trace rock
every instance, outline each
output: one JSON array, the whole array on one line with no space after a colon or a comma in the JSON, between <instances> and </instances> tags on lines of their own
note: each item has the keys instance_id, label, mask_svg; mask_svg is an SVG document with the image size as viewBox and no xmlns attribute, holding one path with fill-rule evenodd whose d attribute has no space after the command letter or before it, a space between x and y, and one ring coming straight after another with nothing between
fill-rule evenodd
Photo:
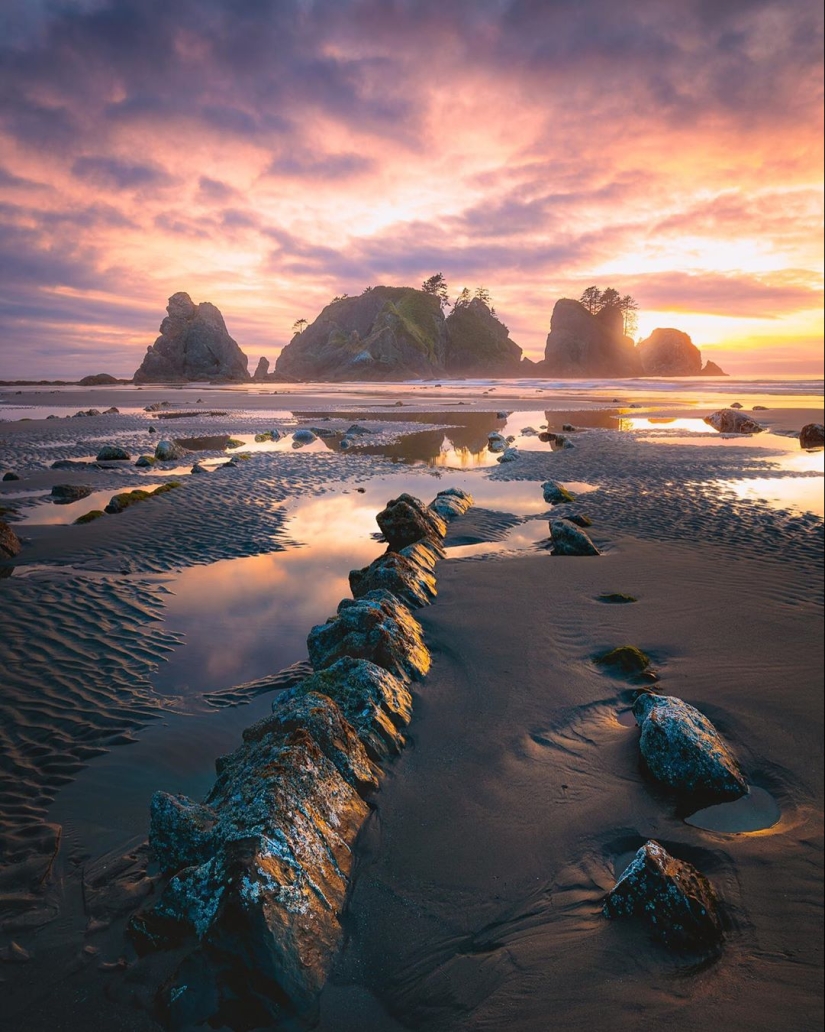
<instances>
[{"instance_id":1,"label":"rock","mask_svg":"<svg viewBox=\"0 0 825 1032\"><path fill-rule=\"evenodd\" d=\"M146 455L142 455L136 460L135 466L141 468L151 468L156 464L157 460L154 456Z\"/></svg>"},{"instance_id":2,"label":"rock","mask_svg":"<svg viewBox=\"0 0 825 1032\"><path fill-rule=\"evenodd\" d=\"M309 659L316 671L329 667L345 656L355 659L365 659L387 670L403 681L423 677L429 670L431 659L423 640L420 626L413 618L408 608L387 591L379 590L370 592L358 600L343 599L338 607L338 614L325 623L312 628L307 639Z\"/></svg>"},{"instance_id":3,"label":"rock","mask_svg":"<svg viewBox=\"0 0 825 1032\"><path fill-rule=\"evenodd\" d=\"M500 410L495 413L497 419L502 420L507 419L510 413L504 410Z\"/></svg>"},{"instance_id":4,"label":"rock","mask_svg":"<svg viewBox=\"0 0 825 1032\"><path fill-rule=\"evenodd\" d=\"M742 409L743 405L739 402L735 402L730 405L731 410L732 409Z\"/></svg>"},{"instance_id":5,"label":"rock","mask_svg":"<svg viewBox=\"0 0 825 1032\"><path fill-rule=\"evenodd\" d=\"M501 376L518 375L522 349L509 338L508 328L497 319L485 302L475 297L467 304L454 308L446 320L447 337L445 355L445 367L450 373L468 376Z\"/></svg>"},{"instance_id":6,"label":"rock","mask_svg":"<svg viewBox=\"0 0 825 1032\"><path fill-rule=\"evenodd\" d=\"M150 425L148 428L148 433L152 433L153 434L157 433L157 431L156 427Z\"/></svg>"},{"instance_id":7,"label":"rock","mask_svg":"<svg viewBox=\"0 0 825 1032\"><path fill-rule=\"evenodd\" d=\"M92 492L91 487L87 485L69 484L61 484L52 486L51 495L56 504L68 504L82 499L89 496Z\"/></svg>"},{"instance_id":8,"label":"rock","mask_svg":"<svg viewBox=\"0 0 825 1032\"><path fill-rule=\"evenodd\" d=\"M386 507L376 517L376 521L388 544L390 550L398 551L406 546L422 540L433 540L439 543L445 537L447 528L444 519L434 510L426 506L418 499L405 493L387 503Z\"/></svg>"},{"instance_id":9,"label":"rock","mask_svg":"<svg viewBox=\"0 0 825 1032\"><path fill-rule=\"evenodd\" d=\"M712 361L707 360L700 372L700 375L705 376L725 376L729 375L723 371L719 365Z\"/></svg>"},{"instance_id":10,"label":"rock","mask_svg":"<svg viewBox=\"0 0 825 1032\"><path fill-rule=\"evenodd\" d=\"M805 449L822 448L825 444L825 427L823 424L811 423L806 425L801 429L799 437L800 446Z\"/></svg>"},{"instance_id":11,"label":"rock","mask_svg":"<svg viewBox=\"0 0 825 1032\"><path fill-rule=\"evenodd\" d=\"M377 762L383 761L391 754L399 752L404 744L402 729L408 725L411 718L412 699L407 688L403 682L383 668L367 660L344 657L326 669L318 672L295 687L277 696L272 705L273 714L278 714L282 707L290 707L293 700L320 695L333 701L358 736L370 758Z\"/></svg>"},{"instance_id":12,"label":"rock","mask_svg":"<svg viewBox=\"0 0 825 1032\"><path fill-rule=\"evenodd\" d=\"M112 406L100 413L106 415L109 414L120 414L120 410L116 407Z\"/></svg>"},{"instance_id":13,"label":"rock","mask_svg":"<svg viewBox=\"0 0 825 1032\"><path fill-rule=\"evenodd\" d=\"M373 431L359 424L352 424L345 432L348 437L368 435L373 433Z\"/></svg>"},{"instance_id":14,"label":"rock","mask_svg":"<svg viewBox=\"0 0 825 1032\"><path fill-rule=\"evenodd\" d=\"M469 493L457 488L448 488L438 493L429 508L438 514L444 521L449 522L465 513L474 503L473 497Z\"/></svg>"},{"instance_id":15,"label":"rock","mask_svg":"<svg viewBox=\"0 0 825 1032\"><path fill-rule=\"evenodd\" d=\"M507 463L517 461L520 457L520 453L517 447L506 447L501 455L496 459L500 463Z\"/></svg>"},{"instance_id":16,"label":"rock","mask_svg":"<svg viewBox=\"0 0 825 1032\"><path fill-rule=\"evenodd\" d=\"M292 440L299 444L307 444L317 440L317 435L312 430L306 429L298 429L292 434Z\"/></svg>"},{"instance_id":17,"label":"rock","mask_svg":"<svg viewBox=\"0 0 825 1032\"><path fill-rule=\"evenodd\" d=\"M349 450L353 446L354 442L348 437L344 437L339 443L340 450Z\"/></svg>"},{"instance_id":18,"label":"rock","mask_svg":"<svg viewBox=\"0 0 825 1032\"><path fill-rule=\"evenodd\" d=\"M159 791L154 793L150 806L150 820L149 843L162 871L178 871L182 867L205 862L214 851L213 834L219 817L212 808L196 803L184 796Z\"/></svg>"},{"instance_id":19,"label":"rock","mask_svg":"<svg viewBox=\"0 0 825 1032\"><path fill-rule=\"evenodd\" d=\"M592 526L593 522L587 515L580 513L576 514L570 514L565 516L565 519L576 526L582 528L587 528Z\"/></svg>"},{"instance_id":20,"label":"rock","mask_svg":"<svg viewBox=\"0 0 825 1032\"><path fill-rule=\"evenodd\" d=\"M576 300L560 299L553 308L550 332L547 338L544 361L537 364L542 375L564 377L630 377L643 375L642 364L631 339L622 334L621 313L617 311L618 321L606 309L604 314L592 315Z\"/></svg>"},{"instance_id":21,"label":"rock","mask_svg":"<svg viewBox=\"0 0 825 1032\"><path fill-rule=\"evenodd\" d=\"M22 963L27 963L33 959L32 954L22 946L14 941L12 941L7 945L0 947L0 962L17 964Z\"/></svg>"},{"instance_id":22,"label":"rock","mask_svg":"<svg viewBox=\"0 0 825 1032\"><path fill-rule=\"evenodd\" d=\"M640 674L650 666L650 657L637 647L630 645L622 645L596 657L595 662L600 665L609 667L616 671L629 676Z\"/></svg>"},{"instance_id":23,"label":"rock","mask_svg":"<svg viewBox=\"0 0 825 1032\"><path fill-rule=\"evenodd\" d=\"M110 374L101 373L84 376L79 382L79 386L86 386L109 385L118 383L118 379Z\"/></svg>"},{"instance_id":24,"label":"rock","mask_svg":"<svg viewBox=\"0 0 825 1032\"><path fill-rule=\"evenodd\" d=\"M549 525L553 547L553 554L561 556L596 556L601 554L585 532L566 520L550 520Z\"/></svg>"},{"instance_id":25,"label":"rock","mask_svg":"<svg viewBox=\"0 0 825 1032\"><path fill-rule=\"evenodd\" d=\"M144 411L148 413L154 413L162 410L165 408L171 407L171 401L163 400L158 402L152 403L144 407Z\"/></svg>"},{"instance_id":26,"label":"rock","mask_svg":"<svg viewBox=\"0 0 825 1032\"><path fill-rule=\"evenodd\" d=\"M193 474L202 474L207 473L210 471L200 463L197 462L191 467L190 472Z\"/></svg>"},{"instance_id":27,"label":"rock","mask_svg":"<svg viewBox=\"0 0 825 1032\"><path fill-rule=\"evenodd\" d=\"M124 449L113 445L105 445L98 453L96 457L96 461L125 461L131 458L130 453Z\"/></svg>"},{"instance_id":28,"label":"rock","mask_svg":"<svg viewBox=\"0 0 825 1032\"><path fill-rule=\"evenodd\" d=\"M337 300L326 306L312 324L295 336L283 349L276 362L276 373L303 379L338 380L396 380L430 376L444 369L447 333L440 302L435 296L407 287L376 286L358 296Z\"/></svg>"},{"instance_id":29,"label":"rock","mask_svg":"<svg viewBox=\"0 0 825 1032\"><path fill-rule=\"evenodd\" d=\"M73 417L92 417L101 415L101 411L95 408L91 408L87 410L81 410L75 413Z\"/></svg>"},{"instance_id":30,"label":"rock","mask_svg":"<svg viewBox=\"0 0 825 1032\"><path fill-rule=\"evenodd\" d=\"M645 375L668 377L701 375L702 363L700 349L693 344L689 335L674 328L657 328L644 340L638 344L637 349Z\"/></svg>"},{"instance_id":31,"label":"rock","mask_svg":"<svg viewBox=\"0 0 825 1032\"><path fill-rule=\"evenodd\" d=\"M644 920L651 932L668 946L678 949L701 950L717 947L723 937L716 896L708 880L693 866L673 857L656 841L648 841L638 851L634 859L605 899L602 912L609 918L637 916Z\"/></svg>"},{"instance_id":32,"label":"rock","mask_svg":"<svg viewBox=\"0 0 825 1032\"><path fill-rule=\"evenodd\" d=\"M212 380L247 382L250 378L247 367L247 358L228 333L221 312L213 305L205 301L196 306L187 293L178 292L169 299L167 314L160 326L160 335L148 349L141 365L134 375L134 384Z\"/></svg>"},{"instance_id":33,"label":"rock","mask_svg":"<svg viewBox=\"0 0 825 1032\"><path fill-rule=\"evenodd\" d=\"M57 460L51 464L50 468L57 470L80 469L95 469L99 468L96 462L91 462L80 460Z\"/></svg>"},{"instance_id":34,"label":"rock","mask_svg":"<svg viewBox=\"0 0 825 1032\"><path fill-rule=\"evenodd\" d=\"M265 381L269 372L269 368L270 364L267 358L261 357L259 360L252 378L255 381Z\"/></svg>"},{"instance_id":35,"label":"rock","mask_svg":"<svg viewBox=\"0 0 825 1032\"><path fill-rule=\"evenodd\" d=\"M182 459L186 456L187 452L173 440L163 439L157 443L155 450L155 459L158 461L174 461Z\"/></svg>"},{"instance_id":36,"label":"rock","mask_svg":"<svg viewBox=\"0 0 825 1032\"><path fill-rule=\"evenodd\" d=\"M655 779L682 793L705 795L719 800L736 799L748 793L748 784L736 760L710 721L699 711L678 698L647 693L639 695L633 707L633 713L641 729L640 750L648 770Z\"/></svg>"},{"instance_id":37,"label":"rock","mask_svg":"<svg viewBox=\"0 0 825 1032\"><path fill-rule=\"evenodd\" d=\"M503 452L507 445L507 439L501 434L495 431L488 434L488 449L492 452Z\"/></svg>"},{"instance_id":38,"label":"rock","mask_svg":"<svg viewBox=\"0 0 825 1032\"><path fill-rule=\"evenodd\" d=\"M374 560L369 566L362 569L349 571L350 588L354 598L360 598L375 590L386 590L410 608L418 608L429 604L437 597L436 580L432 570L424 568L414 560L400 553L390 551Z\"/></svg>"},{"instance_id":39,"label":"rock","mask_svg":"<svg viewBox=\"0 0 825 1032\"><path fill-rule=\"evenodd\" d=\"M82 515L75 520L73 525L82 525L93 522L95 520L105 515L104 510L92 510Z\"/></svg>"},{"instance_id":40,"label":"rock","mask_svg":"<svg viewBox=\"0 0 825 1032\"><path fill-rule=\"evenodd\" d=\"M610 604L627 604L637 602L636 598L627 594L621 593L605 593L596 597L599 602Z\"/></svg>"},{"instance_id":41,"label":"rock","mask_svg":"<svg viewBox=\"0 0 825 1032\"><path fill-rule=\"evenodd\" d=\"M742 412L734 411L732 407L728 409L719 410L704 418L704 422L711 426L721 433L730 433L753 434L762 432L766 429Z\"/></svg>"},{"instance_id":42,"label":"rock","mask_svg":"<svg viewBox=\"0 0 825 1032\"><path fill-rule=\"evenodd\" d=\"M370 810L359 794L342 776L307 728L288 730L276 720L271 726L254 726L240 748L220 760L218 777L200 812L215 816L207 837L194 836L190 857L185 849L193 804L178 798L168 812L182 814L182 833L168 830L180 847L175 857L189 861L171 879L154 909L140 916L154 934L155 945L176 945L192 935L205 947L194 947L160 997L165 1007L186 1000L185 1015L215 1025L222 995L254 1005L255 1025L268 1027L313 1011L343 937L340 918L345 903L356 837ZM140 920L131 923L135 936L141 938ZM151 948L151 941L144 937L143 948Z\"/></svg>"},{"instance_id":43,"label":"rock","mask_svg":"<svg viewBox=\"0 0 825 1032\"><path fill-rule=\"evenodd\" d=\"M19 539L7 522L0 520L0 559L5 559L12 558L20 553L22 547Z\"/></svg>"},{"instance_id":44,"label":"rock","mask_svg":"<svg viewBox=\"0 0 825 1032\"><path fill-rule=\"evenodd\" d=\"M551 480L542 484L543 497L545 502L554 505L573 502L576 497L569 492L560 484Z\"/></svg>"},{"instance_id":45,"label":"rock","mask_svg":"<svg viewBox=\"0 0 825 1032\"><path fill-rule=\"evenodd\" d=\"M20 479L19 475L11 471L9 471L4 474L2 479L6 482L15 481L19 481Z\"/></svg>"}]
</instances>

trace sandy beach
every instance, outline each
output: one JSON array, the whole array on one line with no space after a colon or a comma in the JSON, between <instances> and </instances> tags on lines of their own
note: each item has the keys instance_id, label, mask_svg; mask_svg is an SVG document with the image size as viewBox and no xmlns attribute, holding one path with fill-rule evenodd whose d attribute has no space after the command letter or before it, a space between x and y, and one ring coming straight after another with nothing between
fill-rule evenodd
<instances>
[{"instance_id":1,"label":"sandy beach","mask_svg":"<svg viewBox=\"0 0 825 1032\"><path fill-rule=\"evenodd\" d=\"M621 1028L812 1030L822 1026L822 640L823 452L802 450L794 433L823 417L821 381L715 381L676 384L652 381L556 385L488 381L435 384L248 387L4 389L0 395L2 467L20 478L0 483L0 503L23 548L4 568L2 622L0 947L17 944L29 959L0 968L0 1027L19 1030L156 1029L151 1003L165 970L138 961L123 931L130 913L161 883L145 852L149 799L157 788L201 798L214 777L214 764L298 675L273 676L306 658L306 635L349 594L347 575L379 554L375 513L405 490L426 501L447 486L470 491L476 506L450 526L435 604L416 612L434 660L429 676L416 686L407 749L389 764L357 846L342 949L320 1001L319 1027L325 1030ZM639 768L638 729L628 713L637 683L606 672L594 658L623 643L649 654L658 692L680 697L706 714L731 745L752 788L749 807L695 819ZM718 957L702 965L669 952L633 923L606 921L600 903L639 846L651 837L704 872L720 897L726 939ZM89 912L89 871L134 855L134 896L118 899L106 921ZM586 514L600 557L551 555L548 519ZM223 435L238 443L141 469L133 463L163 439L193 440ZM720 435L701 419L737 400L767 429L754 437ZM174 489L82 526L72 521L120 492L175 483ZM519 457L500 464L486 443L492 431L512 437ZM550 478L569 488L575 501L551 510L540 486ZM91 493L68 506L51 503L56 484L86 485ZM96 463L105 443L127 449L129 461ZM352 423L369 431L342 450L341 440ZM315 427L315 441L296 448L293 431ZM74 411L112 407L117 414L75 417ZM629 605L598 600L610 592L633 596ZM572 448L539 438L548 431L565 435ZM279 441L254 440L275 427L286 435Z\"/></svg>"}]
</instances>

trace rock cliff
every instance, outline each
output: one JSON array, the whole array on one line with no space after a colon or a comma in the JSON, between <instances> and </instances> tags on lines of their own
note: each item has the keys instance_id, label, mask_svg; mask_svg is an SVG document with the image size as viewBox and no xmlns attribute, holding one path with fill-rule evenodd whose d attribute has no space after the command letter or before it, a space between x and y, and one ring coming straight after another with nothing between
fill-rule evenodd
<instances>
[{"instance_id":1,"label":"rock cliff","mask_svg":"<svg viewBox=\"0 0 825 1032\"><path fill-rule=\"evenodd\" d=\"M304 379L340 380L393 380L431 376L444 372L447 337L445 321L438 298L422 291L404 287L377 286L356 297L337 300L326 306L314 322L284 347L276 362L275 370L277 374Z\"/></svg>"},{"instance_id":2,"label":"rock cliff","mask_svg":"<svg viewBox=\"0 0 825 1032\"><path fill-rule=\"evenodd\" d=\"M160 327L160 335L153 345L149 347L141 365L134 376L134 383L210 381L249 381L247 358L233 338L229 336L223 317L217 307L207 302L195 305L187 293L178 292L169 299L167 314Z\"/></svg>"},{"instance_id":3,"label":"rock cliff","mask_svg":"<svg viewBox=\"0 0 825 1032\"><path fill-rule=\"evenodd\" d=\"M596 315L590 314L579 301L564 298L556 302L551 319L551 328L547 338L544 361L538 364L537 370L541 375L576 378L581 377L631 377L644 375L641 360L630 338L622 334L622 317L618 310L606 309Z\"/></svg>"},{"instance_id":4,"label":"rock cliff","mask_svg":"<svg viewBox=\"0 0 825 1032\"><path fill-rule=\"evenodd\" d=\"M518 375L522 349L510 339L508 329L491 311L484 301L476 297L468 304L457 308L446 318L447 344L445 366L449 374L488 376L503 376Z\"/></svg>"}]
</instances>

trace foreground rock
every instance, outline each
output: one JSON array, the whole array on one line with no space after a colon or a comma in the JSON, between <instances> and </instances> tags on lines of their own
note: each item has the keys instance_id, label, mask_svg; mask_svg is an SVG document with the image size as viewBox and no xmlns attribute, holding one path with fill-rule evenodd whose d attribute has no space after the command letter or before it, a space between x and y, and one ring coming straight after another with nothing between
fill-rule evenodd
<instances>
[{"instance_id":1,"label":"foreground rock","mask_svg":"<svg viewBox=\"0 0 825 1032\"><path fill-rule=\"evenodd\" d=\"M543 483L542 486L543 497L544 501L552 505L556 505L573 502L576 498L562 485L552 480Z\"/></svg>"},{"instance_id":2,"label":"foreground rock","mask_svg":"<svg viewBox=\"0 0 825 1032\"><path fill-rule=\"evenodd\" d=\"M510 339L508 329L492 312L485 302L475 297L468 304L455 307L446 320L447 338L445 364L447 372L453 375L480 376L509 376L518 375L523 350Z\"/></svg>"},{"instance_id":3,"label":"foreground rock","mask_svg":"<svg viewBox=\"0 0 825 1032\"><path fill-rule=\"evenodd\" d=\"M105 445L98 453L95 460L99 462L106 461L128 461L131 457L130 453L121 447L112 445Z\"/></svg>"},{"instance_id":4,"label":"foreground rock","mask_svg":"<svg viewBox=\"0 0 825 1032\"><path fill-rule=\"evenodd\" d=\"M422 636L421 629L406 606L386 590L375 590L356 600L343 599L339 604L337 615L324 624L315 626L310 632L307 641L309 657L314 669L318 671L329 667L344 657L369 660L404 681L425 676L429 669L431 658Z\"/></svg>"},{"instance_id":5,"label":"foreground rock","mask_svg":"<svg viewBox=\"0 0 825 1032\"><path fill-rule=\"evenodd\" d=\"M474 503L472 495L458 488L449 488L439 492L430 504L429 508L440 516L444 521L449 522L465 513Z\"/></svg>"},{"instance_id":6,"label":"foreground rock","mask_svg":"<svg viewBox=\"0 0 825 1032\"><path fill-rule=\"evenodd\" d=\"M702 371L702 362L700 350L693 343L689 335L674 328L656 328L649 337L639 343L637 347L645 375L669 377L676 376L693 376L700 375Z\"/></svg>"},{"instance_id":7,"label":"foreground rock","mask_svg":"<svg viewBox=\"0 0 825 1032\"><path fill-rule=\"evenodd\" d=\"M730 408L717 411L704 418L704 422L708 424L721 433L755 434L763 432L766 428L758 423L744 412Z\"/></svg>"},{"instance_id":8,"label":"foreground rock","mask_svg":"<svg viewBox=\"0 0 825 1032\"><path fill-rule=\"evenodd\" d=\"M656 841L648 841L638 851L633 861L607 896L602 910L608 918L637 917L644 921L653 935L671 948L695 951L704 951L718 947L723 935L716 895L708 880L693 866L672 856Z\"/></svg>"},{"instance_id":9,"label":"foreground rock","mask_svg":"<svg viewBox=\"0 0 825 1032\"><path fill-rule=\"evenodd\" d=\"M141 365L134 375L134 383L139 384L164 382L215 381L250 381L246 356L228 332L223 317L217 307L207 302L195 305L187 293L178 292L169 299L166 318L161 322L159 338L149 347Z\"/></svg>"},{"instance_id":10,"label":"foreground rock","mask_svg":"<svg viewBox=\"0 0 825 1032\"><path fill-rule=\"evenodd\" d=\"M720 800L735 799L747 794L748 784L735 758L710 721L698 710L678 698L644 693L634 702L633 713L641 729L640 750L647 768L655 779L681 793L699 794Z\"/></svg>"},{"instance_id":11,"label":"foreground rock","mask_svg":"<svg viewBox=\"0 0 825 1032\"><path fill-rule=\"evenodd\" d=\"M6 521L0 520L0 560L5 559L12 558L20 553L22 547L18 537Z\"/></svg>"},{"instance_id":12,"label":"foreground rock","mask_svg":"<svg viewBox=\"0 0 825 1032\"><path fill-rule=\"evenodd\" d=\"M173 461L183 459L187 454L186 450L174 441L163 439L156 445L154 458L158 461Z\"/></svg>"},{"instance_id":13,"label":"foreground rock","mask_svg":"<svg viewBox=\"0 0 825 1032\"><path fill-rule=\"evenodd\" d=\"M338 299L327 305L311 325L296 335L283 349L276 362L276 373L306 379L337 380L393 380L431 376L444 370L447 338L446 326L440 303L436 297L419 290L403 287L376 286L358 296Z\"/></svg>"},{"instance_id":14,"label":"foreground rock","mask_svg":"<svg viewBox=\"0 0 825 1032\"><path fill-rule=\"evenodd\" d=\"M643 365L631 339L623 334L621 311L606 308L596 315L590 314L577 300L561 299L555 305L552 315L550 332L547 337L544 361L538 364L543 375L566 377L634 377L644 375Z\"/></svg>"},{"instance_id":15,"label":"foreground rock","mask_svg":"<svg viewBox=\"0 0 825 1032\"><path fill-rule=\"evenodd\" d=\"M567 520L551 520L549 524L554 554L561 556L596 556L601 554L585 532Z\"/></svg>"},{"instance_id":16,"label":"foreground rock","mask_svg":"<svg viewBox=\"0 0 825 1032\"><path fill-rule=\"evenodd\" d=\"M807 449L820 448L825 446L825 426L822 424L811 423L806 425L801 429L799 439L801 447Z\"/></svg>"},{"instance_id":17,"label":"foreground rock","mask_svg":"<svg viewBox=\"0 0 825 1032\"><path fill-rule=\"evenodd\" d=\"M447 527L445 521L434 508L429 507L413 496L405 493L390 501L385 508L377 515L376 520L391 550L397 551L420 540L442 541L446 534Z\"/></svg>"},{"instance_id":18,"label":"foreground rock","mask_svg":"<svg viewBox=\"0 0 825 1032\"><path fill-rule=\"evenodd\" d=\"M430 604L437 595L434 567L439 555L429 543L418 542L408 548L418 550L409 555L406 548L400 552L388 551L363 569L349 571L350 588L354 598L360 598L375 590L385 590L399 599L409 608L418 608Z\"/></svg>"},{"instance_id":19,"label":"foreground rock","mask_svg":"<svg viewBox=\"0 0 825 1032\"><path fill-rule=\"evenodd\" d=\"M325 751L341 762L341 748L355 750L346 770L369 772L369 762L331 701L317 699L306 704L316 710L315 725L325 724L317 739L307 727L291 729L289 715L250 727L240 748L220 761L218 780L203 805L160 793L152 802L151 842L161 863L175 873L154 910L134 918L130 929L139 951L189 942L191 951L161 994L161 1012L173 1028L205 1023L223 1025L232 1001L242 998L249 1027L270 1026L288 1015L311 1013L343 936L340 920L352 867L354 841L369 811L367 805Z\"/></svg>"}]
</instances>

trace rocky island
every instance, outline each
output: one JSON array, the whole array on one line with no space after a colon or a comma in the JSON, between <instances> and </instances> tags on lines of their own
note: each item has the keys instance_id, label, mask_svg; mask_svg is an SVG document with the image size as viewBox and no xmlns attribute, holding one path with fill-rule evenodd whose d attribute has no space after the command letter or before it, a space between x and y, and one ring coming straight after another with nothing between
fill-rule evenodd
<instances>
[{"instance_id":1,"label":"rocky island","mask_svg":"<svg viewBox=\"0 0 825 1032\"><path fill-rule=\"evenodd\" d=\"M247 365L247 357L228 332L222 315L217 307L208 302L195 305L187 293L178 291L169 298L167 316L160 325L160 335L148 349L141 365L134 375L134 384L204 381L235 382L246 382L250 380Z\"/></svg>"}]
</instances>

